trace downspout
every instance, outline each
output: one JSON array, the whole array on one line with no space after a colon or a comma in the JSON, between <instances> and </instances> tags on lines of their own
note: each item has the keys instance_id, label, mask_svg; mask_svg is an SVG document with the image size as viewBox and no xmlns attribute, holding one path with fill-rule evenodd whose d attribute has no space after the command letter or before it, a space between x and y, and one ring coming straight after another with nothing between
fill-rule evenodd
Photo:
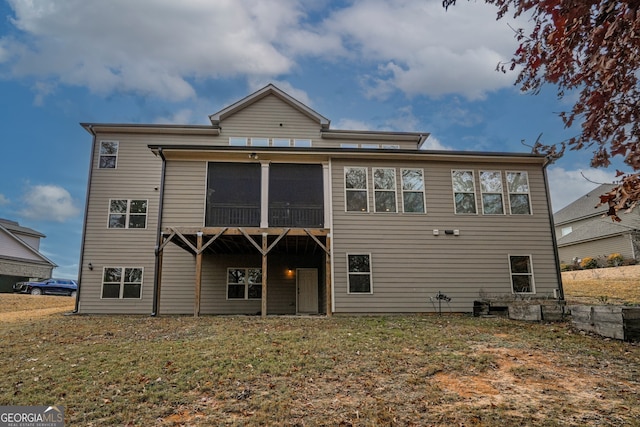
<instances>
[{"instance_id":1,"label":"downspout","mask_svg":"<svg viewBox=\"0 0 640 427\"><path fill-rule=\"evenodd\" d=\"M78 284L74 309L73 314L77 314L79 311L79 307L80 295L83 281L82 280L82 274L84 262L84 252L87 223L89 204L89 197L92 179L93 166L96 144L96 135L93 129L92 125L88 125L89 130L92 135L92 146L90 158L85 201L84 220L83 224L82 241L80 252L80 260L78 274Z\"/></svg>"},{"instance_id":2,"label":"downspout","mask_svg":"<svg viewBox=\"0 0 640 427\"><path fill-rule=\"evenodd\" d=\"M553 243L553 248L556 267L556 272L558 284L558 297L559 301L564 301L564 291L562 281L562 277L560 265L559 254L555 229L555 225L553 217L553 211L551 202L549 186L547 174L547 166L553 162L546 159L543 168L543 176L545 187L550 227L551 227L551 232Z\"/></svg>"},{"instance_id":3,"label":"downspout","mask_svg":"<svg viewBox=\"0 0 640 427\"><path fill-rule=\"evenodd\" d=\"M158 217L157 226L157 234L155 250L155 263L154 274L153 297L153 304L151 316L155 317L158 313L158 298L159 276L160 260L159 256L160 252L161 236L161 227L163 211L164 189L166 169L166 159L163 153L162 147L158 147L158 154L162 160L161 178L159 192L160 190L159 199Z\"/></svg>"}]
</instances>

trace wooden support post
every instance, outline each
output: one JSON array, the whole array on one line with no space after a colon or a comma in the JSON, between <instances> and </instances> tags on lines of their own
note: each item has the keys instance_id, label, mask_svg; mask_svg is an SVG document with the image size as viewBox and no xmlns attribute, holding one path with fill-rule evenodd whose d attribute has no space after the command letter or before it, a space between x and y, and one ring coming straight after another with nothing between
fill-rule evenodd
<instances>
[{"instance_id":1,"label":"wooden support post","mask_svg":"<svg viewBox=\"0 0 640 427\"><path fill-rule=\"evenodd\" d=\"M325 276L326 314L330 318L332 315L332 294L331 265L331 246L330 241L331 237L329 235L326 237L325 268Z\"/></svg>"},{"instance_id":2,"label":"wooden support post","mask_svg":"<svg viewBox=\"0 0 640 427\"><path fill-rule=\"evenodd\" d=\"M268 254L267 249L267 233L263 233L262 236L262 284L261 307L261 317L265 319L267 312L267 258Z\"/></svg>"},{"instance_id":3,"label":"wooden support post","mask_svg":"<svg viewBox=\"0 0 640 427\"><path fill-rule=\"evenodd\" d=\"M194 317L198 317L200 313L201 295L202 268L202 253L201 249L202 247L203 237L202 232L197 232L197 242L196 261L195 284L195 292L194 313Z\"/></svg>"}]
</instances>

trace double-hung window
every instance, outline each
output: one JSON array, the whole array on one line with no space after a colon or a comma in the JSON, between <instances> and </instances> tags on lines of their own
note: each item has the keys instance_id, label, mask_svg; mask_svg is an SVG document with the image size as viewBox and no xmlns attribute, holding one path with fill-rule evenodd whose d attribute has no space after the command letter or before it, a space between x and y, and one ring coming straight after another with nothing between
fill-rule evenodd
<instances>
[{"instance_id":1,"label":"double-hung window","mask_svg":"<svg viewBox=\"0 0 640 427\"><path fill-rule=\"evenodd\" d=\"M482 198L482 204L483 214L488 215L493 215L504 214L503 192L502 175L501 171L480 171L480 183Z\"/></svg>"},{"instance_id":2,"label":"double-hung window","mask_svg":"<svg viewBox=\"0 0 640 427\"><path fill-rule=\"evenodd\" d=\"M347 254L348 270L348 293L352 294L355 293L362 293L369 294L373 293L371 267L371 258L370 254Z\"/></svg>"},{"instance_id":3,"label":"double-hung window","mask_svg":"<svg viewBox=\"0 0 640 427\"><path fill-rule=\"evenodd\" d=\"M477 213L476 206L474 173L472 170L452 170L452 183L454 196L455 210L455 214L473 214Z\"/></svg>"},{"instance_id":4,"label":"double-hung window","mask_svg":"<svg viewBox=\"0 0 640 427\"><path fill-rule=\"evenodd\" d=\"M507 183L509 195L510 210L511 214L518 215L527 215L531 214L530 198L529 191L528 175L527 172L506 172L507 179Z\"/></svg>"},{"instance_id":5,"label":"double-hung window","mask_svg":"<svg viewBox=\"0 0 640 427\"><path fill-rule=\"evenodd\" d=\"M346 211L368 212L368 189L367 185L368 179L367 172L367 168L363 167L345 167L345 199Z\"/></svg>"},{"instance_id":6,"label":"double-hung window","mask_svg":"<svg viewBox=\"0 0 640 427\"><path fill-rule=\"evenodd\" d=\"M510 255L509 260L510 272L512 289L513 293L535 293L535 291L532 264L530 255Z\"/></svg>"},{"instance_id":7,"label":"double-hung window","mask_svg":"<svg viewBox=\"0 0 640 427\"><path fill-rule=\"evenodd\" d=\"M227 299L231 300L232 299L240 300L261 299L262 293L262 273L260 268L228 268L227 273Z\"/></svg>"},{"instance_id":8,"label":"double-hung window","mask_svg":"<svg viewBox=\"0 0 640 427\"><path fill-rule=\"evenodd\" d=\"M111 199L109 207L109 213L108 228L146 228L147 210L147 200L115 199Z\"/></svg>"},{"instance_id":9,"label":"double-hung window","mask_svg":"<svg viewBox=\"0 0 640 427\"><path fill-rule=\"evenodd\" d=\"M408 213L425 213L424 175L422 169L402 169L401 173L402 179L403 212Z\"/></svg>"},{"instance_id":10,"label":"double-hung window","mask_svg":"<svg viewBox=\"0 0 640 427\"><path fill-rule=\"evenodd\" d=\"M117 165L117 160L119 145L119 141L100 141L99 156L99 163L98 168L103 169L115 169Z\"/></svg>"},{"instance_id":11,"label":"double-hung window","mask_svg":"<svg viewBox=\"0 0 640 427\"><path fill-rule=\"evenodd\" d=\"M102 292L102 298L119 299L137 299L141 298L141 291L143 279L143 268L139 267L105 267L103 271Z\"/></svg>"},{"instance_id":12,"label":"double-hung window","mask_svg":"<svg viewBox=\"0 0 640 427\"><path fill-rule=\"evenodd\" d=\"M375 202L374 206L375 212L397 212L396 195L396 186L395 169L391 168L377 168L373 170L374 192L374 196Z\"/></svg>"}]
</instances>

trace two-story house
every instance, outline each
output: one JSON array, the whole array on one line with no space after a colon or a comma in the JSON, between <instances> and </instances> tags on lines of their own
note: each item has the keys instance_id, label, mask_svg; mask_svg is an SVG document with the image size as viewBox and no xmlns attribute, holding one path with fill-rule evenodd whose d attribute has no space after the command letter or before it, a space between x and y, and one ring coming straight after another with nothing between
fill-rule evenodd
<instances>
[{"instance_id":1,"label":"two-story house","mask_svg":"<svg viewBox=\"0 0 640 427\"><path fill-rule=\"evenodd\" d=\"M40 251L40 239L46 235L28 227L20 226L19 222L0 218L0 292L12 292L14 283L35 278L50 278L53 270L57 265L43 255Z\"/></svg>"},{"instance_id":2,"label":"two-story house","mask_svg":"<svg viewBox=\"0 0 640 427\"><path fill-rule=\"evenodd\" d=\"M484 296L562 297L543 156L526 154L437 151L423 149L428 133L331 130L329 120L274 86L270 85L210 116L210 126L83 123L93 138L77 311L81 313L221 314L376 313L434 312L433 298L439 292L451 298L451 310L471 313L474 300Z\"/></svg>"}]
</instances>

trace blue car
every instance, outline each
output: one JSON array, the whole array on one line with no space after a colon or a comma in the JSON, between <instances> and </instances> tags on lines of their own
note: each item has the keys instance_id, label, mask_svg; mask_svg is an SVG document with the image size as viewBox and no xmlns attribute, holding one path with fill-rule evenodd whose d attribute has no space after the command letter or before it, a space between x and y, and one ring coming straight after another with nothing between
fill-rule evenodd
<instances>
[{"instance_id":1,"label":"blue car","mask_svg":"<svg viewBox=\"0 0 640 427\"><path fill-rule=\"evenodd\" d=\"M47 279L42 281L26 282L19 282L13 285L13 291L16 292L34 295L63 295L75 297L77 293L78 286L76 280L64 279Z\"/></svg>"}]
</instances>

